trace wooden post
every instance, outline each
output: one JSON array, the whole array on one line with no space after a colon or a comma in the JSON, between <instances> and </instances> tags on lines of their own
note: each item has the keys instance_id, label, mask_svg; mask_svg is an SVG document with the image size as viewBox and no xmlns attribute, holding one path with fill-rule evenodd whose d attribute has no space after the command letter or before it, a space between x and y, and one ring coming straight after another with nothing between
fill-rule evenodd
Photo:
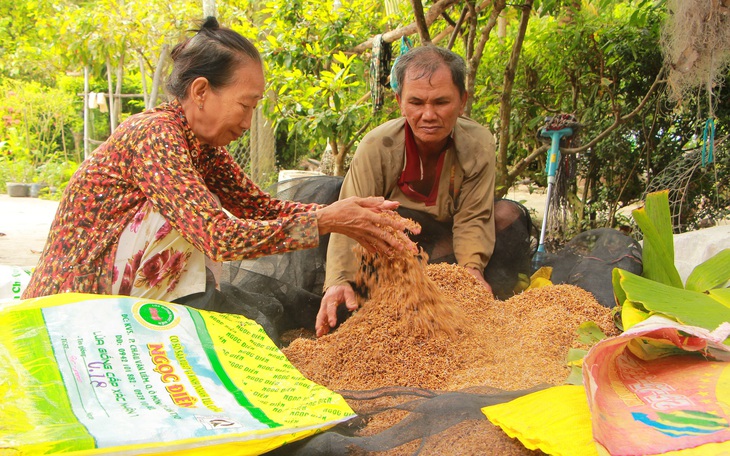
<instances>
[{"instance_id":1,"label":"wooden post","mask_svg":"<svg viewBox=\"0 0 730 456\"><path fill-rule=\"evenodd\" d=\"M217 12L216 1L214 0L203 0L203 17L206 18L211 16L213 17L217 17Z\"/></svg>"},{"instance_id":2,"label":"wooden post","mask_svg":"<svg viewBox=\"0 0 730 456\"><path fill-rule=\"evenodd\" d=\"M89 154L89 71L88 67L84 67L84 102L83 117L84 121L83 126L83 141L84 159L88 158Z\"/></svg>"}]
</instances>

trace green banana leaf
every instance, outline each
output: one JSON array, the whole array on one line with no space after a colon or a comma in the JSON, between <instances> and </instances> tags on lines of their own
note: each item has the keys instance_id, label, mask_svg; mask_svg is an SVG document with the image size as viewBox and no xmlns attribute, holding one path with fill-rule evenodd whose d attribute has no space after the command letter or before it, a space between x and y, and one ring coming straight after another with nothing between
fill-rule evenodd
<instances>
[{"instance_id":1,"label":"green banana leaf","mask_svg":"<svg viewBox=\"0 0 730 456\"><path fill-rule=\"evenodd\" d=\"M730 288L724 288L722 289L714 289L708 291L708 295L722 304L730 308Z\"/></svg>"},{"instance_id":2,"label":"green banana leaf","mask_svg":"<svg viewBox=\"0 0 730 456\"><path fill-rule=\"evenodd\" d=\"M589 350L574 348L570 348L566 360L567 365L570 367L571 371L566 381L567 384L582 385L582 363L583 359ZM605 334L595 322L589 321L583 323L577 328L578 340L582 343L591 347L607 337Z\"/></svg>"},{"instance_id":3,"label":"green banana leaf","mask_svg":"<svg viewBox=\"0 0 730 456\"><path fill-rule=\"evenodd\" d=\"M606 335L596 323L592 321L586 321L581 324L576 331L578 335L578 340L582 343L591 346L600 341L606 338Z\"/></svg>"},{"instance_id":4,"label":"green banana leaf","mask_svg":"<svg viewBox=\"0 0 730 456\"><path fill-rule=\"evenodd\" d=\"M730 294L725 291L715 290L709 294L674 287L619 269L614 269L614 282L617 282L625 298L623 303L624 309L633 315L637 312L645 315L644 319L654 314L660 314L686 325L701 327L710 330L716 329L721 323L730 321L730 306L726 305L726 300L730 300ZM637 322L629 322L623 321L626 329ZM714 298L719 297L722 301Z\"/></svg>"},{"instance_id":5,"label":"green banana leaf","mask_svg":"<svg viewBox=\"0 0 730 456\"><path fill-rule=\"evenodd\" d=\"M689 290L704 292L716 288L726 287L730 279L730 249L724 249L701 264L695 267L688 277L685 288Z\"/></svg>"},{"instance_id":6,"label":"green banana leaf","mask_svg":"<svg viewBox=\"0 0 730 456\"><path fill-rule=\"evenodd\" d=\"M614 293L615 298L617 303L617 308L621 309L623 303L627 301L626 295L620 283L620 276L618 273L618 268L614 268L612 271L612 285ZM623 329L628 329L628 327L624 326Z\"/></svg>"},{"instance_id":7,"label":"green banana leaf","mask_svg":"<svg viewBox=\"0 0 730 456\"><path fill-rule=\"evenodd\" d=\"M674 264L674 242L668 198L668 190L650 193L647 197L643 207L632 211L633 217L643 234L643 246L642 253L643 271L642 275L648 279L678 288L684 288L681 278Z\"/></svg>"},{"instance_id":8,"label":"green banana leaf","mask_svg":"<svg viewBox=\"0 0 730 456\"><path fill-rule=\"evenodd\" d=\"M568 353L566 360L567 364L570 368L570 373L565 381L566 384L577 385L583 385L582 362L588 352L587 350L571 348Z\"/></svg>"}]
</instances>

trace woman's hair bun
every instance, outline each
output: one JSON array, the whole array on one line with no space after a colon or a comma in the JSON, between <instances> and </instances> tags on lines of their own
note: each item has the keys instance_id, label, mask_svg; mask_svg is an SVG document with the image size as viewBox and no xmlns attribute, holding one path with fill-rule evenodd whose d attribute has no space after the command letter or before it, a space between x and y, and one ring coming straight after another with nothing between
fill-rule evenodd
<instances>
[{"instance_id":1,"label":"woman's hair bun","mask_svg":"<svg viewBox=\"0 0 730 456\"><path fill-rule=\"evenodd\" d=\"M214 30L219 28L219 24L217 20L214 16L210 16L206 17L201 27L201 29L212 29Z\"/></svg>"}]
</instances>

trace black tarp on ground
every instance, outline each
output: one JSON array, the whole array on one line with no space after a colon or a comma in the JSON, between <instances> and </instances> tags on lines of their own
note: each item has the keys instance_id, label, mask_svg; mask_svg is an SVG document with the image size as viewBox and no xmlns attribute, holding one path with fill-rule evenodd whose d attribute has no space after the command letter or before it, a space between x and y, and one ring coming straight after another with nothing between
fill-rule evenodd
<instances>
[{"instance_id":1,"label":"black tarp on ground","mask_svg":"<svg viewBox=\"0 0 730 456\"><path fill-rule=\"evenodd\" d=\"M641 275L643 271L642 256L642 250L640 244L632 238L615 229L601 228L580 233L572 239L560 250L553 254L548 254L543 264L553 268L551 281L556 284L572 284L591 292L601 305L611 308L616 305L613 291L612 278L612 269L617 268Z\"/></svg>"},{"instance_id":2,"label":"black tarp on ground","mask_svg":"<svg viewBox=\"0 0 730 456\"><path fill-rule=\"evenodd\" d=\"M416 388L398 387L385 388L369 391L339 391L348 403L356 405L357 417L322 433L266 453L267 456L360 456L392 450L415 441L418 445L412 456L423 454L445 454L439 447L440 434L468 421L488 421L481 409L488 406L506 402L550 386L546 385L519 391L503 391L488 387L477 387L455 392L439 392ZM488 431L476 438L484 440L484 446L469 454L489 456L540 455L544 453L527 449L515 440L511 440L499 429L489 424ZM371 435L358 436L357 431L365 427L373 417L395 410L407 412L406 416L389 428ZM401 449L398 454L409 454ZM457 454L453 448L448 454ZM492 446L499 442L499 448Z\"/></svg>"}]
</instances>

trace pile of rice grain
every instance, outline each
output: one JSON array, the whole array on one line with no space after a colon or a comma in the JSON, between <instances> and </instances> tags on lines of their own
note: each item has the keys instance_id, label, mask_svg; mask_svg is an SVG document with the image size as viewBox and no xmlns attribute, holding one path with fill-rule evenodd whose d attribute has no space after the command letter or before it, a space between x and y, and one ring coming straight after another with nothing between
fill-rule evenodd
<instances>
[{"instance_id":1,"label":"pile of rice grain","mask_svg":"<svg viewBox=\"0 0 730 456\"><path fill-rule=\"evenodd\" d=\"M356 288L367 293L367 299L359 296L362 318L369 319L368 314L375 308L367 302L387 303L386 308L374 311L380 313L388 313L392 321L389 321L391 330L408 333L415 337L430 337L439 334L454 338L458 327L464 320L463 312L456 302L450 296L443 293L436 282L430 279L426 273L428 256L422 252L417 255L405 250L396 256L380 256L371 254L358 246L355 251L361 256L360 262L362 266L355 279Z\"/></svg>"},{"instance_id":2,"label":"pile of rice grain","mask_svg":"<svg viewBox=\"0 0 730 456\"><path fill-rule=\"evenodd\" d=\"M508 390L524 389L543 384L562 384L569 373L565 358L570 347L578 347L576 329L585 321L594 321L608 336L617 334L609 309L600 305L589 292L571 285L556 285L530 290L504 301L498 301L463 267L446 264L424 265L422 258L404 254L396 260L372 259L374 268L365 268L364 272L376 270L375 279L360 278L371 286L369 298L362 308L332 333L315 340L297 338L283 351L295 367L312 380L334 390L365 390L394 385L453 391L473 386L486 386Z\"/></svg>"}]
</instances>

